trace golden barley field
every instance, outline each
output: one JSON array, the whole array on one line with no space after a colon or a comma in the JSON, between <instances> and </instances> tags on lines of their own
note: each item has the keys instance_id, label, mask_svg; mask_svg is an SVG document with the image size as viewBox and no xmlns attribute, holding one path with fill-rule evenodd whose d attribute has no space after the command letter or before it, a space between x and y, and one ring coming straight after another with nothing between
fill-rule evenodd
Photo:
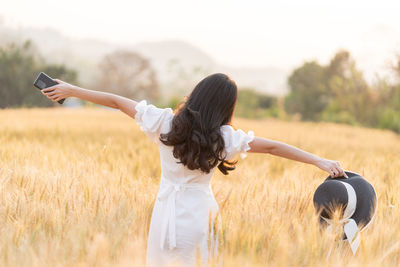
<instances>
[{"instance_id":1,"label":"golden barley field","mask_svg":"<svg viewBox=\"0 0 400 267\"><path fill-rule=\"evenodd\" d=\"M146 242L151 213L160 178L160 164L157 146L150 142L133 119L118 111L95 108L73 109L54 108L50 109L0 109L0 266L143 266L145 261ZM362 243L355 257L329 236L320 232L314 212L312 197L315 190L328 174L314 166L266 154L249 153L246 159L239 159L236 170L226 177L217 171L212 180L213 191L221 210L222 222L219 263L228 266L400 266L400 136L388 131L325 123L286 122L269 119L259 121L234 118L233 125L246 131L253 130L255 135L282 141L323 157L340 161L344 169L360 173L374 185L378 195L378 211L372 224L361 235ZM327 261L327 253L331 247L333 251Z\"/></svg>"}]
</instances>

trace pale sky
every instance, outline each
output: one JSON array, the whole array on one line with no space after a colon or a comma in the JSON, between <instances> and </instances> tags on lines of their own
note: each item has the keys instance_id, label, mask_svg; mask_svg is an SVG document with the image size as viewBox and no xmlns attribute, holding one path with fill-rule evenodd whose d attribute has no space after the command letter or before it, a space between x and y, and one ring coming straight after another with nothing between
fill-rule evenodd
<instances>
[{"instance_id":1,"label":"pale sky","mask_svg":"<svg viewBox=\"0 0 400 267\"><path fill-rule=\"evenodd\" d=\"M195 1L185 0L161 1L83 0L55 1L42 0L0 0L0 15L6 25L34 26L39 27L52 27L73 38L94 38L112 42L135 43L145 41L158 41L168 39L178 39L187 41L203 50L218 62L226 65L255 67L272 66L288 70L300 65L305 60L316 59L325 64L339 48L348 49L356 59L359 67L370 75L375 71L380 72L386 68L388 63L400 49L400 1L371 1L347 0L323 1L319 0L295 1L237 1L199 0Z\"/></svg>"}]
</instances>

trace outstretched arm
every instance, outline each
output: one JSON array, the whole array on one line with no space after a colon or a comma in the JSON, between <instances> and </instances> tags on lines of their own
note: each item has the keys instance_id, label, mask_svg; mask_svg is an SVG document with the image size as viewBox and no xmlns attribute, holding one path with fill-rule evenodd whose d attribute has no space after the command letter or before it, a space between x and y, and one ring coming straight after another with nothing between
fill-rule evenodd
<instances>
[{"instance_id":1,"label":"outstretched arm","mask_svg":"<svg viewBox=\"0 0 400 267\"><path fill-rule=\"evenodd\" d=\"M272 140L261 137L254 137L253 141L249 143L250 148L247 152L263 153L267 153L278 156L297 161L305 163L312 164L329 173L331 177L336 177L347 176L338 161L329 160L327 159L321 158L315 155L290 145L286 144L282 142Z\"/></svg>"},{"instance_id":2,"label":"outstretched arm","mask_svg":"<svg viewBox=\"0 0 400 267\"><path fill-rule=\"evenodd\" d=\"M53 79L60 84L41 90L42 93L54 102L56 102L64 98L71 97L76 97L97 104L113 108L118 109L125 113L130 117L134 118L136 113L135 107L138 102L125 97L110 93L85 89L65 82L58 79Z\"/></svg>"}]
</instances>

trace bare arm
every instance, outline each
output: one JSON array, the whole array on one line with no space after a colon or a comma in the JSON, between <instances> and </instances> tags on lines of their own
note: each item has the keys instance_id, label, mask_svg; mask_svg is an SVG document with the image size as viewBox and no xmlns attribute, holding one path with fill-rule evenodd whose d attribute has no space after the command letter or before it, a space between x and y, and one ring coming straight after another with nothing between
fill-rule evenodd
<instances>
[{"instance_id":1,"label":"bare arm","mask_svg":"<svg viewBox=\"0 0 400 267\"><path fill-rule=\"evenodd\" d=\"M59 84L42 90L42 93L54 102L56 102L64 98L71 97L76 97L97 104L113 108L118 109L125 113L134 119L136 112L135 108L137 101L124 97L115 94L104 92L86 89L73 85L67 83L57 79L55 79Z\"/></svg>"},{"instance_id":2,"label":"bare arm","mask_svg":"<svg viewBox=\"0 0 400 267\"><path fill-rule=\"evenodd\" d=\"M331 160L325 159L295 147L282 142L272 140L261 137L255 137L253 141L249 143L250 149L248 152L259 153L267 153L278 156L297 161L314 165L318 167L323 170L327 171L332 177L338 177L343 176L347 177L339 163L339 162Z\"/></svg>"}]
</instances>

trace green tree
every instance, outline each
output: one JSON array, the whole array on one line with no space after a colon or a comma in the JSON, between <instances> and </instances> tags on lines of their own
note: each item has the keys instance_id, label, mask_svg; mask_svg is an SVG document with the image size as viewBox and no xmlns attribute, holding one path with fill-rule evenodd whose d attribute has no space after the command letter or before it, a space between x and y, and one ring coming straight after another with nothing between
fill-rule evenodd
<instances>
[{"instance_id":1,"label":"green tree","mask_svg":"<svg viewBox=\"0 0 400 267\"><path fill-rule=\"evenodd\" d=\"M370 87L365 80L361 71L356 68L356 64L348 51L341 50L333 57L326 69L325 78L325 82L330 93L330 99L329 104L325 109L322 115L322 119L330 121L348 123L354 124L358 122L363 124L372 126L374 122L372 119L375 111L372 105L373 101L371 88Z\"/></svg>"},{"instance_id":2,"label":"green tree","mask_svg":"<svg viewBox=\"0 0 400 267\"><path fill-rule=\"evenodd\" d=\"M250 88L244 88L239 90L238 91L238 97L235 109L235 116L251 118L260 118L265 117L272 116L276 117L278 113L277 112L277 97L271 96L257 92Z\"/></svg>"},{"instance_id":3,"label":"green tree","mask_svg":"<svg viewBox=\"0 0 400 267\"><path fill-rule=\"evenodd\" d=\"M400 134L400 56L397 56L397 64L394 69L397 76L397 84L389 85L384 79L376 86L378 98L377 105L377 112L376 112L378 119L378 127L383 128L390 129Z\"/></svg>"},{"instance_id":4,"label":"green tree","mask_svg":"<svg viewBox=\"0 0 400 267\"><path fill-rule=\"evenodd\" d=\"M31 41L27 40L21 46L14 43L9 44L2 48L0 46L0 108L13 107L18 107L22 106L27 107L39 106L43 107L56 106L58 104L51 101L45 97L33 86L33 82L41 70L52 76L62 79L69 79L67 80L75 84L77 78L77 74L75 71L68 69L62 65L49 65L45 64L43 59L36 52Z\"/></svg>"},{"instance_id":5,"label":"green tree","mask_svg":"<svg viewBox=\"0 0 400 267\"><path fill-rule=\"evenodd\" d=\"M362 72L357 69L355 62L348 51L341 50L337 52L328 65L322 66L315 62L307 62L299 68L294 70L288 80L290 92L285 99L285 108L287 112L293 114L298 112L303 120L321 120L348 123L354 124L359 123L372 126L376 123L376 111L373 106L374 104L374 93L371 88L364 79Z\"/></svg>"},{"instance_id":6,"label":"green tree","mask_svg":"<svg viewBox=\"0 0 400 267\"><path fill-rule=\"evenodd\" d=\"M330 93L325 81L325 68L314 61L310 62L307 62L299 68L295 69L289 77L288 82L290 91L284 101L285 110L290 114L300 113L302 120L317 120L322 112L328 104L330 99Z\"/></svg>"}]
</instances>

